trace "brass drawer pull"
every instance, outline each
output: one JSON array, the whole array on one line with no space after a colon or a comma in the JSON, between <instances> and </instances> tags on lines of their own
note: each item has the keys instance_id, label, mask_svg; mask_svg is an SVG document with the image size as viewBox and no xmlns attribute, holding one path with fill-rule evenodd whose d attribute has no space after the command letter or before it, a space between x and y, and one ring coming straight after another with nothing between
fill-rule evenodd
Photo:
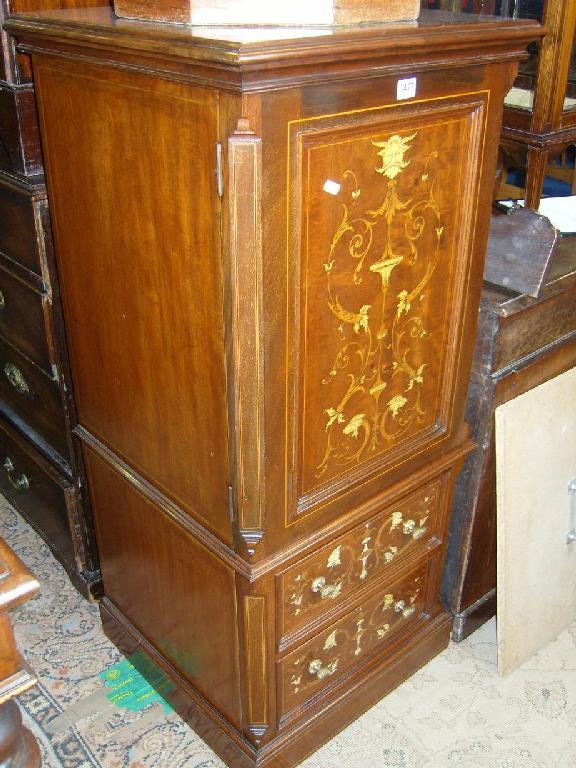
<instances>
[{"instance_id":1,"label":"brass drawer pull","mask_svg":"<svg viewBox=\"0 0 576 768\"><path fill-rule=\"evenodd\" d=\"M332 675L337 671L338 663L338 658L325 666L323 666L321 659L316 659L309 663L309 673L314 676L320 681Z\"/></svg>"},{"instance_id":2,"label":"brass drawer pull","mask_svg":"<svg viewBox=\"0 0 576 768\"><path fill-rule=\"evenodd\" d=\"M395 603L394 608L395 613L402 613L403 617L406 618L410 617L415 611L415 607L412 605L407 605L404 600L400 600Z\"/></svg>"},{"instance_id":3,"label":"brass drawer pull","mask_svg":"<svg viewBox=\"0 0 576 768\"><path fill-rule=\"evenodd\" d=\"M11 363L6 363L4 366L4 375L13 388L21 395L30 396L30 388L21 371L16 366Z\"/></svg>"},{"instance_id":4,"label":"brass drawer pull","mask_svg":"<svg viewBox=\"0 0 576 768\"><path fill-rule=\"evenodd\" d=\"M13 463L9 457L6 458L3 466L6 471L9 481L15 490L24 491L28 490L30 486L30 482L27 476L23 473L18 477L16 479L12 476L15 471Z\"/></svg>"}]
</instances>

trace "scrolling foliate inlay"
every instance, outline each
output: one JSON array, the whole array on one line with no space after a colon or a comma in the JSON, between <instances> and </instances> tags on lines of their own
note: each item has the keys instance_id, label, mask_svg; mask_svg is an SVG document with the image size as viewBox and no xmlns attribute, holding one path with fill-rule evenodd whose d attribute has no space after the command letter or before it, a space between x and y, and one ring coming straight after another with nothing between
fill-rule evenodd
<instances>
[{"instance_id":1,"label":"scrolling foliate inlay","mask_svg":"<svg viewBox=\"0 0 576 768\"><path fill-rule=\"evenodd\" d=\"M376 599L368 602L327 631L309 643L299 652L295 653L285 669L288 674L286 692L287 698L301 698L320 683L354 665L362 656L387 641L391 633L409 619L418 615L421 609L422 591L422 576L419 575Z\"/></svg>"},{"instance_id":2,"label":"scrolling foliate inlay","mask_svg":"<svg viewBox=\"0 0 576 768\"><path fill-rule=\"evenodd\" d=\"M444 230L440 208L435 197L435 174L439 152L433 151L419 160L418 183L410 197L399 192L399 179L415 161L409 155L418 131L406 136L393 135L385 141L371 141L382 163L373 170L385 181L379 207L362 208L362 191L356 173L349 169L344 172L340 185L349 199L341 203L342 219L334 235L324 264L327 308L335 320L334 331L340 340L340 348L321 383L332 402L325 410L326 440L324 454L316 469L316 477L321 478L332 465L344 466L360 462L397 441L414 426L422 425L425 412L422 403L422 391L427 385L426 343L431 337L422 313L428 299L427 290L437 265ZM367 280L379 279L380 289L375 302L353 304L349 292L346 304L341 301L337 287L342 284L341 274L351 274L352 285L360 286ZM402 264L401 282L391 291L391 275ZM434 236L433 250L421 248L430 227ZM424 270L416 268L424 259L427 263Z\"/></svg>"},{"instance_id":3,"label":"scrolling foliate inlay","mask_svg":"<svg viewBox=\"0 0 576 768\"><path fill-rule=\"evenodd\" d=\"M285 625L288 630L302 623L311 611L327 607L381 573L401 556L414 549L415 544L426 541L435 533L439 496L439 485L436 481L427 491L409 499L351 532L330 547L326 547L307 560L305 565L293 569L285 575L284 602Z\"/></svg>"}]
</instances>

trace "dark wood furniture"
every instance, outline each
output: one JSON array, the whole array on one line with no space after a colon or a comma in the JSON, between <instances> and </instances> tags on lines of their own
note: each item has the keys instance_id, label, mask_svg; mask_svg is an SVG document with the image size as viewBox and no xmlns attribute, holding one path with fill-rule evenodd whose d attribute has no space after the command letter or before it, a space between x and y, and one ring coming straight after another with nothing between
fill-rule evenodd
<instances>
[{"instance_id":1,"label":"dark wood furniture","mask_svg":"<svg viewBox=\"0 0 576 768\"><path fill-rule=\"evenodd\" d=\"M509 189L503 177L503 185L497 197L525 197L527 207L538 209L545 175L556 170L551 164L568 146L576 144L576 102L574 88L574 46L576 39L576 4L571 0L541 0L541 20L549 32L521 72L514 89L507 98L503 121L502 144L504 156L512 164L526 169L526 178L523 190ZM534 13L534 5L516 0L523 13ZM522 107L518 104L528 95L531 103Z\"/></svg>"},{"instance_id":2,"label":"dark wood furniture","mask_svg":"<svg viewBox=\"0 0 576 768\"><path fill-rule=\"evenodd\" d=\"M426 13L414 24L314 29L202 29L116 20L104 9L14 17L7 27L32 56L79 426L76 430L87 466L105 589L101 610L107 632L125 652L144 650L176 683L180 712L230 766L293 766L447 645L451 623L438 598L453 480L472 446L464 419L503 100L528 41L540 33L539 24Z\"/></svg>"},{"instance_id":3,"label":"dark wood furniture","mask_svg":"<svg viewBox=\"0 0 576 768\"><path fill-rule=\"evenodd\" d=\"M34 91L29 56L16 53L14 41L2 28L0 32L0 451L0 490L44 538L75 584L86 595L98 594L100 587L99 569L89 517L87 496L82 491L82 469L71 442L71 427L74 421L72 396L67 376L66 348L63 336L57 277L53 260L52 238L44 177ZM12 12L71 5L70 0L0 0L0 23ZM87 5L91 0L72 0L72 5Z\"/></svg>"},{"instance_id":4,"label":"dark wood furniture","mask_svg":"<svg viewBox=\"0 0 576 768\"><path fill-rule=\"evenodd\" d=\"M4 541L0 538L0 764L6 768L40 768L41 758L39 747L32 733L23 726L20 711L14 699L36 684L36 678L19 653L8 611L22 604L35 595L40 587L38 582Z\"/></svg>"},{"instance_id":5,"label":"dark wood furniture","mask_svg":"<svg viewBox=\"0 0 576 768\"><path fill-rule=\"evenodd\" d=\"M576 191L576 174L573 154L569 155L566 150L576 144L576 6L572 0L422 0L422 6L454 10L458 7L470 13L491 14L499 13L505 17L537 18L549 32L540 44L533 44L530 49L530 58L522 64L513 88L507 97L503 120L499 181L495 195L497 199L526 198L528 208L538 209L545 175L568 183L573 195ZM516 173L516 179L508 179L509 169ZM523 172L525 176L523 183L519 177Z\"/></svg>"},{"instance_id":6,"label":"dark wood furniture","mask_svg":"<svg viewBox=\"0 0 576 768\"><path fill-rule=\"evenodd\" d=\"M457 481L442 590L443 601L454 617L453 639L460 642L496 612L496 488L494 432L494 411L499 405L576 366L576 238L562 238L555 255L548 283L537 298L510 293L486 283L483 293L467 414L478 447L467 459L464 470Z\"/></svg>"}]
</instances>

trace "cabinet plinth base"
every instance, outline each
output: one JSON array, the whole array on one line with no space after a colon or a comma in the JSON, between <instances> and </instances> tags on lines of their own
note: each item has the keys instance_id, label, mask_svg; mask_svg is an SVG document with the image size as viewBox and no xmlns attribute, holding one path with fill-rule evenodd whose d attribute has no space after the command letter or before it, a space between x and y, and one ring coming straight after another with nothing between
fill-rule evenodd
<instances>
[{"instance_id":1,"label":"cabinet plinth base","mask_svg":"<svg viewBox=\"0 0 576 768\"><path fill-rule=\"evenodd\" d=\"M108 599L102 598L100 609L104 631L113 643L138 667L139 661L145 660L146 666L138 670L145 676L150 674L150 660L156 668L154 675L157 681L158 670L169 678L175 687L167 699L188 724L230 768L260 768L266 766L277 768L292 768L324 744L447 647L450 638L451 618L444 613L429 623L389 657L385 664L374 668L346 690L341 696L333 697L325 704L319 702L307 718L298 721L257 750L237 731L230 726L193 688L182 676L161 657L153 647L122 615Z\"/></svg>"}]
</instances>

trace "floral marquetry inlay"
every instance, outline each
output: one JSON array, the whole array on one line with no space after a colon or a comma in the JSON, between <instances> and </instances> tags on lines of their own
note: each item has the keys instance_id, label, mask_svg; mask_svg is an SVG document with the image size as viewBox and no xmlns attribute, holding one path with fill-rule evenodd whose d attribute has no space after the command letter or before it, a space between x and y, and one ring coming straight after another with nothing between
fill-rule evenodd
<instances>
[{"instance_id":1,"label":"floral marquetry inlay","mask_svg":"<svg viewBox=\"0 0 576 768\"><path fill-rule=\"evenodd\" d=\"M443 230L440 211L434 195L434 185L430 179L437 153L433 151L425 160L421 176L426 187L425 195L402 196L398 190L397 179L411 163L405 158L417 133L402 137L395 134L386 141L373 141L383 165L374 169L387 180L380 206L374 210L361 210L361 191L355 171L346 170L343 178L351 181L350 201L342 203L342 219L333 237L328 256L324 265L328 308L337 320L336 330L343 342L322 385L333 391L335 381L344 380L346 385L338 387L339 400L326 409L326 445L324 455L316 471L320 478L332 464L356 462L396 439L424 416L420 390L426 383L426 360L422 360L422 343L430 334L419 310L426 297L426 289L435 270ZM374 304L363 304L358 308L342 303L334 276L338 268L350 261L354 266L352 281L359 286L366 277L366 272L379 276L381 283L379 296ZM420 242L427 226L433 226L438 244L423 276L407 273L401 290L390 297L389 292L392 271L404 262L414 264L424 256L419 252ZM390 321L389 302L396 302L394 318ZM386 235L378 241L376 235L377 227L383 227ZM404 235L399 243L398 230Z\"/></svg>"},{"instance_id":2,"label":"floral marquetry inlay","mask_svg":"<svg viewBox=\"0 0 576 768\"><path fill-rule=\"evenodd\" d=\"M365 584L404 554L419 544L428 540L436 531L436 522L439 500L439 482L435 482L422 491L354 529L336 543L323 548L305 561L301 566L293 568L283 576L283 597L285 629L289 630L305 621L311 612L327 608L334 602Z\"/></svg>"},{"instance_id":3,"label":"floral marquetry inlay","mask_svg":"<svg viewBox=\"0 0 576 768\"><path fill-rule=\"evenodd\" d=\"M366 462L371 461L426 430L435 430L443 421L443 359L446 352L448 318L456 312L452 291L455 220L459 203L456 189L449 190L445 182L454 163L460 162L465 135L459 120L389 134L356 136L311 147L306 159L307 197L307 292L304 306L305 356L303 435L302 448L305 465L302 489L304 493ZM332 186L325 190L327 176Z\"/></svg>"},{"instance_id":4,"label":"floral marquetry inlay","mask_svg":"<svg viewBox=\"0 0 576 768\"><path fill-rule=\"evenodd\" d=\"M284 665L285 694L288 699L305 698L317 684L323 682L353 665L367 653L387 640L391 632L405 621L418 614L423 584L423 576L419 575L406 581L383 595L368 601L327 631L308 643L299 651L294 653Z\"/></svg>"}]
</instances>

